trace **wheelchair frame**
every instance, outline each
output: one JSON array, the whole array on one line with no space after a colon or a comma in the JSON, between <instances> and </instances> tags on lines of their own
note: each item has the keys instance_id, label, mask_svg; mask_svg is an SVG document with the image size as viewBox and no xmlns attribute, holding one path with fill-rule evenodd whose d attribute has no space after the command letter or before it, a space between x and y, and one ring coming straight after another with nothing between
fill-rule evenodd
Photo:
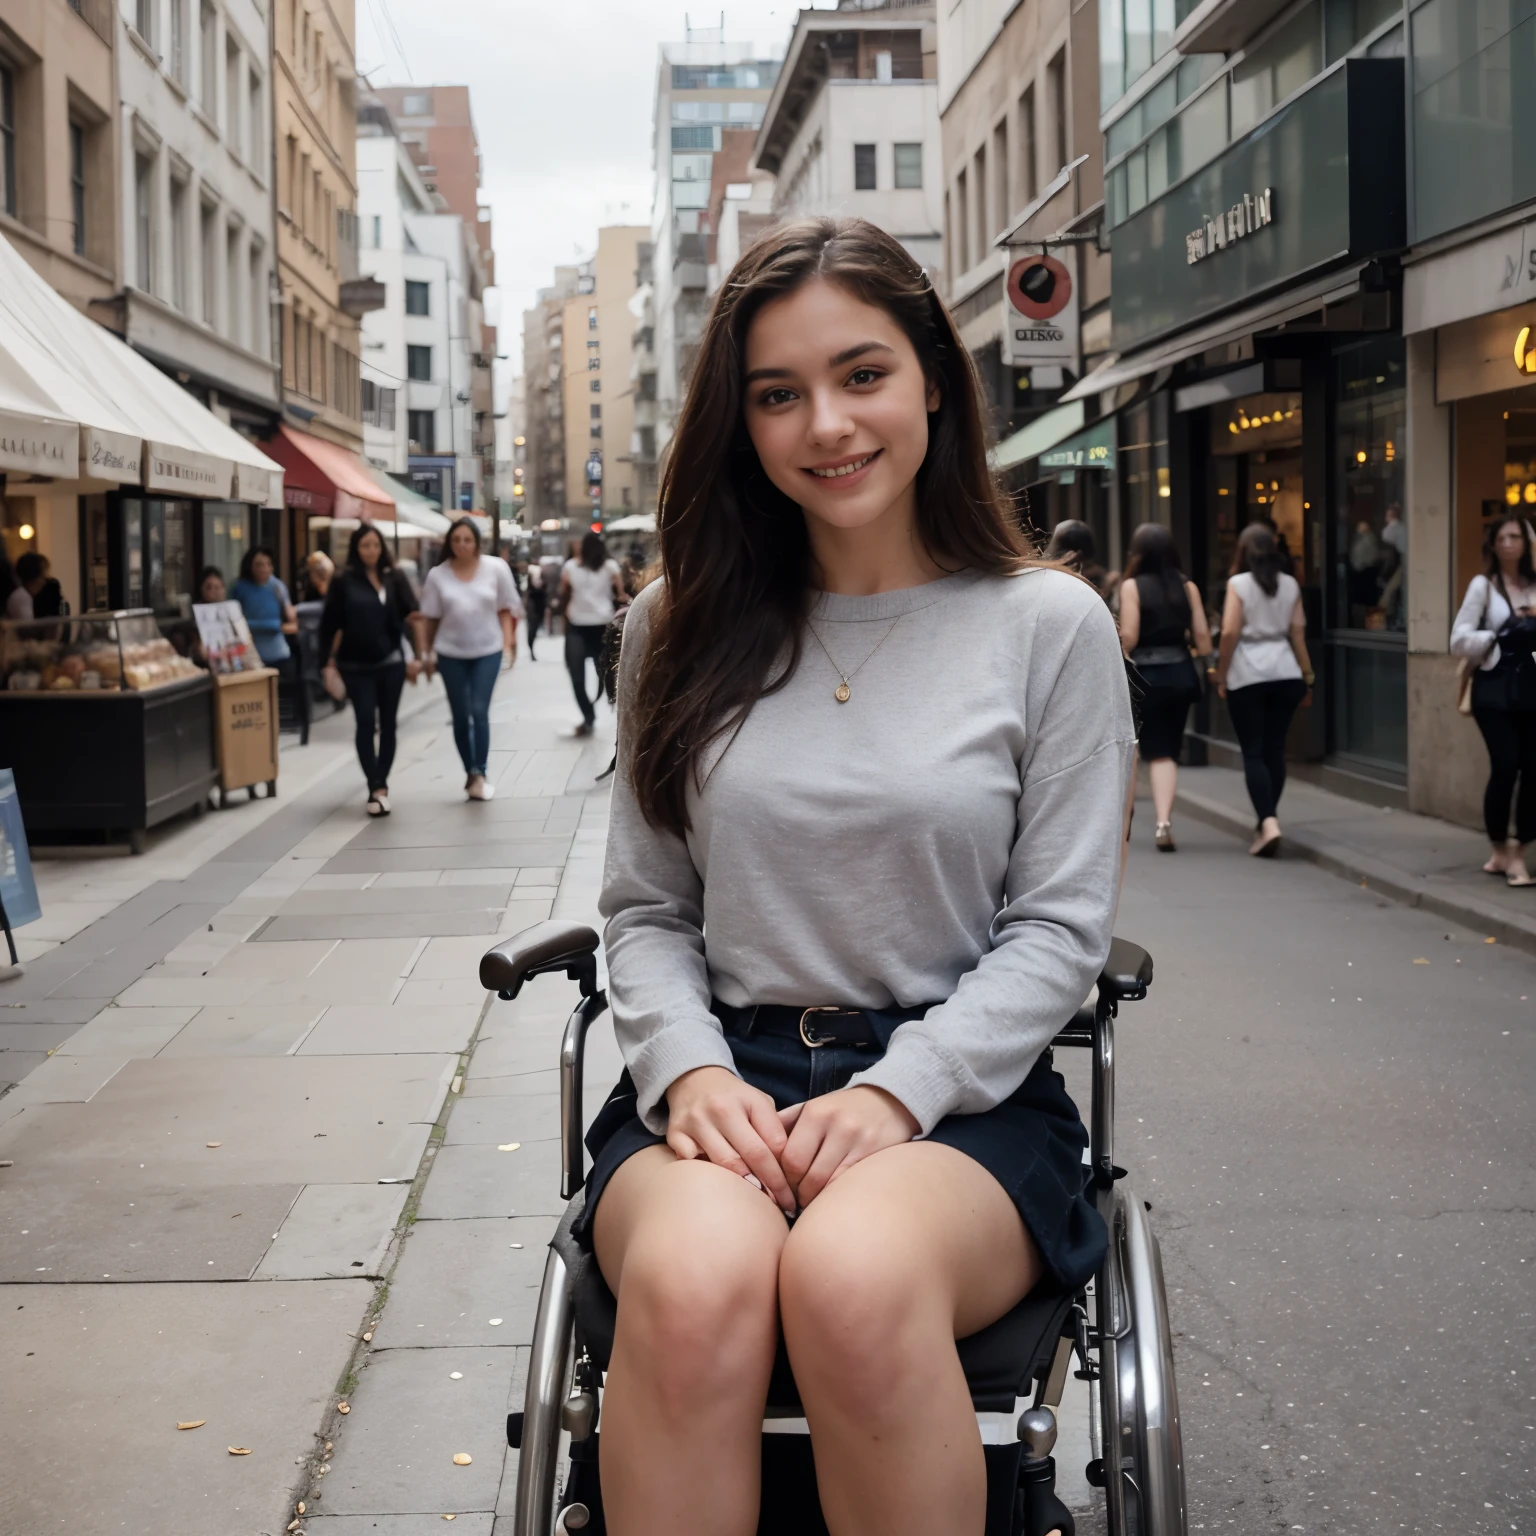
<instances>
[{"instance_id":1,"label":"wheelchair frame","mask_svg":"<svg viewBox=\"0 0 1536 1536\"><path fill-rule=\"evenodd\" d=\"M1093 1282L1091 1326L1085 1292L1070 1307L1048 1369L1039 1376L1032 1406L1019 1419L1021 1508L1053 1507L1055 1416L1074 1353L1089 1387L1091 1460L1087 1480L1105 1491L1108 1536L1187 1536L1184 1470L1171 1336L1160 1251L1143 1203L1132 1195L1114 1157L1114 1023L1120 1002L1144 999L1152 979L1152 959L1136 946L1117 939L1092 997L1051 1044L1091 1050L1090 1180L1110 1237L1105 1258ZM520 1450L512 1529L515 1536L561 1536L586 1527L591 1514L580 1501L555 1509L561 1431L578 1443L590 1437L598 1417L597 1382L572 1390L575 1307L567 1264L553 1244L547 1253L531 1347L523 1413L509 1415L508 1440ZM582 925L552 921L535 925L490 950L480 962L481 983L509 1001L532 976L561 971L580 985L581 999L567 1020L560 1045L562 1198L571 1202L585 1182L582 1096L586 1032L609 1006L597 982L597 934ZM1030 1506L1026 1483L1045 1484L1047 1504ZM1046 1536L1045 1525L1022 1536ZM1062 1523L1065 1536L1073 1536L1070 1518Z\"/></svg>"}]
</instances>

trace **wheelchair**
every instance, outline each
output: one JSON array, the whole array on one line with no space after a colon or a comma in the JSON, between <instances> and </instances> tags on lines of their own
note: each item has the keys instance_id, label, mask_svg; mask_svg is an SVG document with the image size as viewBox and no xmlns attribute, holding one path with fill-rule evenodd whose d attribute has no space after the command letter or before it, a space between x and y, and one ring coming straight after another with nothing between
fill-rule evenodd
<instances>
[{"instance_id":1,"label":"wheelchair","mask_svg":"<svg viewBox=\"0 0 1536 1536\"><path fill-rule=\"evenodd\" d=\"M1090 1149L1085 1176L1110 1235L1105 1260L1090 1285L1073 1293L1046 1279L1007 1315L956 1344L977 1414L1012 1416L1020 1399L1030 1400L1017 1422L1017 1440L984 1444L988 1480L986 1536L1074 1536L1074 1521L1054 1491L1056 1418L1069 1369L1087 1383L1090 1406L1088 1482L1104 1490L1108 1536L1187 1536L1185 1484L1172 1346L1160 1252L1142 1201L1135 1199L1114 1159L1114 1022L1120 1004L1145 998L1152 979L1152 959L1143 949L1116 938L1092 996L1052 1043L1091 1051ZM598 1468L601 1387L614 1339L616 1303L595 1262L570 1235L583 1207L584 1163L582 1077L585 1033L608 1007L596 973L597 934L585 925L547 920L490 949L479 964L481 985L508 1000L537 975L560 972L578 983L581 996L565 1027L560 1050L562 1197L569 1202L546 1255L522 1412L508 1414L508 1441L520 1452L512 1529L515 1536L605 1533ZM782 1345L770 1385L763 1440L764 1471L759 1536L824 1536L808 1434L784 1431L784 1420L804 1420ZM559 1487L562 1439L568 1434L567 1476Z\"/></svg>"}]
</instances>

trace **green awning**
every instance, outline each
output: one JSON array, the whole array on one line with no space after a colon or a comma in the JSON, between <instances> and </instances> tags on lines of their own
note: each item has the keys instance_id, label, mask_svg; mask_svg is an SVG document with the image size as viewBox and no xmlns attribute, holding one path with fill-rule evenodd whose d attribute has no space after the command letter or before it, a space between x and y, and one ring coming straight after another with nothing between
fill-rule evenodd
<instances>
[{"instance_id":1,"label":"green awning","mask_svg":"<svg viewBox=\"0 0 1536 1536\"><path fill-rule=\"evenodd\" d=\"M998 444L989 455L989 462L994 470L1000 471L1039 457L1064 439L1081 430L1086 419L1082 401L1075 401L1049 411Z\"/></svg>"},{"instance_id":2,"label":"green awning","mask_svg":"<svg viewBox=\"0 0 1536 1536\"><path fill-rule=\"evenodd\" d=\"M1060 443L1038 456L1041 469L1075 470L1081 468L1091 468L1112 471L1116 468L1116 447L1114 417L1107 417Z\"/></svg>"}]
</instances>

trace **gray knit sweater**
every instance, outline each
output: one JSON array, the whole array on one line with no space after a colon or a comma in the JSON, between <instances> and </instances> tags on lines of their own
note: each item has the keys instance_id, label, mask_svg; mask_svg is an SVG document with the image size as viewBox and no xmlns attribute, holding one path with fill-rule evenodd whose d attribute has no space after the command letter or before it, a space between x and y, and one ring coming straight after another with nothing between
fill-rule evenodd
<instances>
[{"instance_id":1,"label":"gray knit sweater","mask_svg":"<svg viewBox=\"0 0 1536 1536\"><path fill-rule=\"evenodd\" d=\"M918 587L863 597L822 594L810 618L845 674L860 666L846 704L833 698L840 677L812 635L789 685L757 702L733 739L710 757L703 793L689 793L691 829L685 840L647 825L629 780L625 701L633 692L657 587L641 595L627 621L619 688L620 745L601 903L615 1029L647 1126L665 1129L665 1091L681 1074L703 1065L734 1066L711 1003L932 1007L896 1031L883 1058L853 1079L889 1090L929 1132L946 1114L982 1112L1007 1098L1087 994L1107 954L1116 902L1124 801L1134 738L1121 650L1109 611L1090 586L1058 571L1033 570L1008 578L961 573Z\"/></svg>"}]
</instances>

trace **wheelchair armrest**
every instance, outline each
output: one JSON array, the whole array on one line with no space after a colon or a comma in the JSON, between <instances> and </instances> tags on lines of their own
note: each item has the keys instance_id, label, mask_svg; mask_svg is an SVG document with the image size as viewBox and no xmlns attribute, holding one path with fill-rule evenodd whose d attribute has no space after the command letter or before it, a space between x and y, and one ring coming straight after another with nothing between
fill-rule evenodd
<instances>
[{"instance_id":1,"label":"wheelchair armrest","mask_svg":"<svg viewBox=\"0 0 1536 1536\"><path fill-rule=\"evenodd\" d=\"M1112 940L1110 951L1098 981L1102 994L1117 1002L1139 1000L1145 997L1153 979L1153 961L1149 953L1138 945L1117 937Z\"/></svg>"},{"instance_id":2,"label":"wheelchair armrest","mask_svg":"<svg viewBox=\"0 0 1536 1536\"><path fill-rule=\"evenodd\" d=\"M588 997L597 993L595 953L600 940L594 930L583 924L549 920L532 925L487 951L481 959L479 970L481 985L507 999L515 998L526 980L541 974L560 971L580 983L582 995Z\"/></svg>"}]
</instances>

